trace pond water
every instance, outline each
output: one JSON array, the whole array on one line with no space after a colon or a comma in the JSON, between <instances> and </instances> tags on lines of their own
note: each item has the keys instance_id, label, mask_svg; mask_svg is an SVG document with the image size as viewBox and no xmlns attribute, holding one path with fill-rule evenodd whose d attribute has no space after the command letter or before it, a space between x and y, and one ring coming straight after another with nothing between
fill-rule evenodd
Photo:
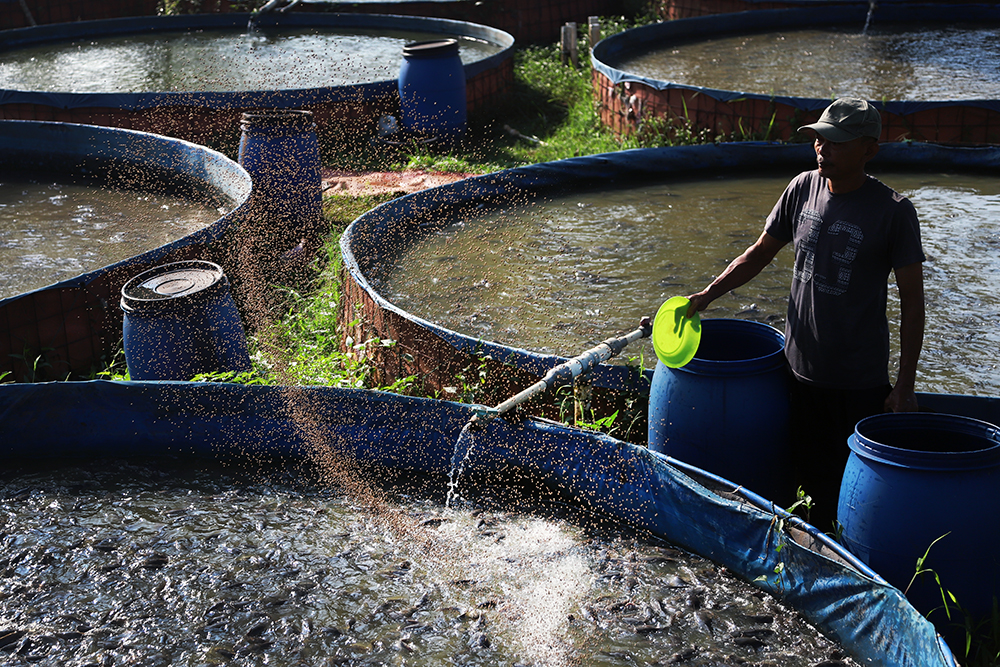
<instances>
[{"instance_id":1,"label":"pond water","mask_svg":"<svg viewBox=\"0 0 1000 667\"><path fill-rule=\"evenodd\" d=\"M652 79L709 88L770 95L831 99L841 96L854 96L872 100L959 100L1000 98L1000 54L995 47L1000 27L992 24L898 25L878 25L877 14L872 28L862 35L861 26L851 30L840 28L788 30L756 34L732 35L667 46L652 45L643 53L632 53L607 64L624 71Z\"/></svg>"},{"instance_id":2,"label":"pond water","mask_svg":"<svg viewBox=\"0 0 1000 667\"><path fill-rule=\"evenodd\" d=\"M489 216L459 221L417 243L375 285L382 295L408 312L469 336L548 353L573 357L606 338L635 329L641 316L654 316L658 307L671 296L690 294L703 288L761 234L764 219L793 173L752 176L726 174L699 180L672 179L662 183L574 194ZM927 261L924 266L928 321L918 377L919 391L1000 395L1000 240L1000 185L994 176L965 174L885 173L877 177L912 199L919 214ZM702 317L739 317L765 322L783 331L791 274L792 250L787 246L762 274L742 288L715 301ZM653 368L656 360L649 340L627 348L624 358L641 356L644 367ZM890 323L898 319L898 294L890 288ZM898 353L897 328L891 325L893 363Z\"/></svg>"},{"instance_id":3,"label":"pond water","mask_svg":"<svg viewBox=\"0 0 1000 667\"><path fill-rule=\"evenodd\" d=\"M0 172L0 298L10 297L94 270L134 256L176 240L214 223L226 211L206 204L175 196L139 191L110 188L95 184L75 184L68 180L26 179L20 175Z\"/></svg>"},{"instance_id":4,"label":"pond water","mask_svg":"<svg viewBox=\"0 0 1000 667\"><path fill-rule=\"evenodd\" d=\"M397 79L405 43L451 37L458 40L463 63L476 62L501 51L500 46L462 36L385 30L282 29L262 28L255 31L221 30L162 32L98 38L6 51L0 61L0 88L49 92L93 93L184 92L235 92L344 86Z\"/></svg>"},{"instance_id":5,"label":"pond water","mask_svg":"<svg viewBox=\"0 0 1000 667\"><path fill-rule=\"evenodd\" d=\"M106 460L42 469L8 464L0 475L0 647L4 664L195 666L227 664L291 666L344 665L534 665L729 664L798 666L855 664L793 611L713 564L664 544L524 502L516 512L488 502L445 507L434 494L392 496L376 503L305 485L288 472L251 473L200 463Z\"/></svg>"}]
</instances>

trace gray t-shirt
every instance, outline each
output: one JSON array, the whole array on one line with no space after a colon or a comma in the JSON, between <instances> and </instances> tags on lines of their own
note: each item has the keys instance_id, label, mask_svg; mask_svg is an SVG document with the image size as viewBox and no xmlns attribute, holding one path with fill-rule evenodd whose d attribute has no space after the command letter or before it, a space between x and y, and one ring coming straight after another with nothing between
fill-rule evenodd
<instances>
[{"instance_id":1,"label":"gray t-shirt","mask_svg":"<svg viewBox=\"0 0 1000 667\"><path fill-rule=\"evenodd\" d=\"M888 383L889 338L886 311L888 277L890 270L924 261L916 212L910 201L870 175L862 187L849 193L832 194L826 181L816 170L802 173L791 181L767 218L765 231L782 242L793 242L795 261L788 310L785 353L793 373L804 382L820 386L847 389L865 389Z\"/></svg>"}]
</instances>

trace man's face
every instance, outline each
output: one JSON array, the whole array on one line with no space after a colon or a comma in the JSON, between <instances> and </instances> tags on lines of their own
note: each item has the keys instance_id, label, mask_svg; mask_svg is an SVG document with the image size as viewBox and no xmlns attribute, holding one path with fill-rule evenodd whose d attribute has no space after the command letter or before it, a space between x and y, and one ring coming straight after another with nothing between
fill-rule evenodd
<instances>
[{"instance_id":1,"label":"man's face","mask_svg":"<svg viewBox=\"0 0 1000 667\"><path fill-rule=\"evenodd\" d=\"M876 142L866 137L861 137L845 142L832 142L815 133L814 148L817 158L817 164L820 175L834 181L855 177L862 172L867 161L875 154L871 152Z\"/></svg>"}]
</instances>

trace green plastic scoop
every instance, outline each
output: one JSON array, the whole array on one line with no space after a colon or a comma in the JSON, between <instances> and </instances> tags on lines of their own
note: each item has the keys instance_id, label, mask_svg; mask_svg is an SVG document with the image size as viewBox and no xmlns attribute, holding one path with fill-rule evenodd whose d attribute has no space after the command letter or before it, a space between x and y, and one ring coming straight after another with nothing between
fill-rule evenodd
<instances>
[{"instance_id":1,"label":"green plastic scoop","mask_svg":"<svg viewBox=\"0 0 1000 667\"><path fill-rule=\"evenodd\" d=\"M685 315L691 301L685 297L677 296L669 299L660 306L653 323L652 334L653 347L658 358L664 365L673 368L680 368L692 360L699 346L701 334L701 325L698 313L689 318Z\"/></svg>"}]
</instances>

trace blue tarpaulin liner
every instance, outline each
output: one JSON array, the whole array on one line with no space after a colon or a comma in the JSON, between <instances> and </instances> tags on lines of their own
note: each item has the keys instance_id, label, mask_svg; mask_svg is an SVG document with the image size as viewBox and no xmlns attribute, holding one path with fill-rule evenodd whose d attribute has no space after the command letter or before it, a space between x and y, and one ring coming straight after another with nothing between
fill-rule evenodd
<instances>
[{"instance_id":1,"label":"blue tarpaulin liner","mask_svg":"<svg viewBox=\"0 0 1000 667\"><path fill-rule=\"evenodd\" d=\"M828 538L764 500L718 478L645 449L599 434L537 420L509 421L503 416L487 421L468 438L458 439L476 407L371 391L316 387L272 387L206 383L89 381L84 383L0 384L0 453L5 459L66 461L74 458L162 456L244 460L266 456L300 458L320 449L381 468L446 480L453 461L465 459L464 479L483 477L542 487L580 506L666 540L712 560L785 601L864 664L903 667L953 666L955 661L932 627L898 591Z\"/></svg>"},{"instance_id":2,"label":"blue tarpaulin liner","mask_svg":"<svg viewBox=\"0 0 1000 667\"><path fill-rule=\"evenodd\" d=\"M677 178L706 177L735 171L787 170L790 177L801 170L815 168L815 155L811 144L787 144L767 142L727 143L629 150L525 166L476 177L398 198L367 212L352 223L341 237L341 249L349 279L355 281L380 307L416 324L468 355L487 355L540 377L566 359L467 336L418 317L395 306L377 292L385 269L392 266L394 256L412 246L421 237L464 217L482 215L482 211L526 205L552 195ZM944 171L966 170L994 172L1000 167L1000 147L953 147L921 143L895 142L882 144L871 168L908 168ZM626 366L602 364L590 376L593 386L648 393L648 385Z\"/></svg>"},{"instance_id":3,"label":"blue tarpaulin liner","mask_svg":"<svg viewBox=\"0 0 1000 667\"><path fill-rule=\"evenodd\" d=\"M222 109L263 108L293 108L329 103L350 102L359 103L396 94L398 83L394 78L389 80L333 87L232 92L206 92L172 91L132 93L79 93L0 89L0 104L34 104L66 109L97 107L137 110L166 106L186 106ZM461 35L502 46L501 52L463 66L467 79L498 66L502 61L513 56L514 40L508 33L489 27L461 21L387 15L294 13L266 14L260 17L257 25L291 28L394 30ZM218 14L125 18L55 24L3 31L0 52L53 43L63 43L75 40L172 31L246 29L250 13Z\"/></svg>"},{"instance_id":4,"label":"blue tarpaulin liner","mask_svg":"<svg viewBox=\"0 0 1000 667\"><path fill-rule=\"evenodd\" d=\"M603 74L613 83L638 82L660 91L673 88L694 91L724 102L748 99L758 99L776 102L807 111L821 110L831 103L829 99L769 95L749 92L714 89L642 77L616 68L614 64L627 54L651 48L665 48L671 44L735 34L795 29L857 26L859 31L864 24L871 6L866 2L853 5L821 3L805 8L750 11L668 21L631 29L602 40L592 49L591 60L592 67ZM928 5L916 3L890 2L878 4L874 14L876 23L914 23L935 24L965 21L1000 21L1000 5ZM907 115L933 108L954 105L969 106L1000 111L1000 99L918 101L900 100L872 100L873 104L887 112L899 115Z\"/></svg>"}]
</instances>

